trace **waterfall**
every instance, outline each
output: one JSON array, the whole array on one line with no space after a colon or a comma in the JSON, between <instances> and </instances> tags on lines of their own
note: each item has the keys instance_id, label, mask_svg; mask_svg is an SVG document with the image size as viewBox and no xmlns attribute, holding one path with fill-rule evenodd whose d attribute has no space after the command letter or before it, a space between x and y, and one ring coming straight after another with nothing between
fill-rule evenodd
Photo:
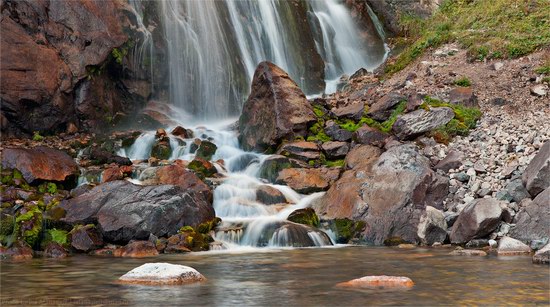
<instances>
[{"instance_id":1,"label":"waterfall","mask_svg":"<svg viewBox=\"0 0 550 307\"><path fill-rule=\"evenodd\" d=\"M285 69L307 95L334 91L331 81L337 79L343 74L351 74L361 67L371 70L378 66L385 58L385 50L381 30L375 27L379 22L368 16L368 25L359 25L341 0L166 0L157 2L168 55L169 89L171 103L202 119L223 118L238 115L250 89L250 85L256 65L261 61L268 60ZM145 0L131 0L131 4L136 7L136 2Z\"/></svg>"}]
</instances>

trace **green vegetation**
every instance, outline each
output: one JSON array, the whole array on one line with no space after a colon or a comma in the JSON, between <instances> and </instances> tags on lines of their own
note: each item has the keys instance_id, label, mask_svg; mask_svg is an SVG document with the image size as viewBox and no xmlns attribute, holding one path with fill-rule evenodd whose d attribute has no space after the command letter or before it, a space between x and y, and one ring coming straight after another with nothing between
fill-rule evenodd
<instances>
[{"instance_id":1,"label":"green vegetation","mask_svg":"<svg viewBox=\"0 0 550 307\"><path fill-rule=\"evenodd\" d=\"M68 235L67 231L63 230L59 230L55 228L51 229L46 232L46 242L55 242L61 245L67 245L68 241Z\"/></svg>"},{"instance_id":2,"label":"green vegetation","mask_svg":"<svg viewBox=\"0 0 550 307\"><path fill-rule=\"evenodd\" d=\"M468 87L471 86L472 83L471 82L467 77L463 77L454 81L454 84L458 86L464 87Z\"/></svg>"},{"instance_id":3,"label":"green vegetation","mask_svg":"<svg viewBox=\"0 0 550 307\"><path fill-rule=\"evenodd\" d=\"M550 54L546 59L543 65L539 67L535 70L536 73L541 74L550 75Z\"/></svg>"},{"instance_id":4,"label":"green vegetation","mask_svg":"<svg viewBox=\"0 0 550 307\"><path fill-rule=\"evenodd\" d=\"M358 235L363 230L366 225L365 221L353 221L349 219L345 218L343 219L335 219L331 221L331 228L335 231L337 238L335 243L347 244L350 240Z\"/></svg>"},{"instance_id":5,"label":"green vegetation","mask_svg":"<svg viewBox=\"0 0 550 307\"><path fill-rule=\"evenodd\" d=\"M470 60L483 60L487 58L516 58L530 53L538 49L550 46L550 7L547 0L518 1L514 0L446 0L433 16L425 20L411 16L402 16L401 23L405 37L401 39L401 43L408 45L400 55L386 66L385 71L389 76L401 70L418 57L428 48L435 48L445 43L456 42L468 50Z\"/></svg>"},{"instance_id":6,"label":"green vegetation","mask_svg":"<svg viewBox=\"0 0 550 307\"><path fill-rule=\"evenodd\" d=\"M319 218L315 212L312 208L306 208L302 209L299 209L293 212L289 215L288 220L295 223L306 225L314 227L318 227L320 223L320 222Z\"/></svg>"},{"instance_id":7,"label":"green vegetation","mask_svg":"<svg viewBox=\"0 0 550 307\"><path fill-rule=\"evenodd\" d=\"M482 114L480 110L476 108L470 108L460 105L446 103L430 97L425 97L424 103L421 107L425 108L434 107L447 107L452 108L456 116L444 126L432 131L431 135L438 142L447 144L451 139L453 137L458 135L465 136L469 133L469 130L475 128L477 121L481 118Z\"/></svg>"},{"instance_id":8,"label":"green vegetation","mask_svg":"<svg viewBox=\"0 0 550 307\"><path fill-rule=\"evenodd\" d=\"M195 228L188 226L184 226L177 232L180 234L185 235L185 247L186 247L194 251L203 251L209 249L209 243L215 241L209 234L222 220L217 217L212 220L201 224Z\"/></svg>"},{"instance_id":9,"label":"green vegetation","mask_svg":"<svg viewBox=\"0 0 550 307\"><path fill-rule=\"evenodd\" d=\"M327 135L326 134L323 127L324 123L324 121L320 120L311 126L309 130L312 135L307 136L307 141L314 141L327 142L331 140L331 138Z\"/></svg>"},{"instance_id":10,"label":"green vegetation","mask_svg":"<svg viewBox=\"0 0 550 307\"><path fill-rule=\"evenodd\" d=\"M32 136L33 141L40 141L44 140L44 137L40 135L38 131L34 131L33 138Z\"/></svg>"},{"instance_id":11,"label":"green vegetation","mask_svg":"<svg viewBox=\"0 0 550 307\"><path fill-rule=\"evenodd\" d=\"M365 115L357 122L348 119L344 120L337 121L341 128L349 131L354 132L365 124L371 127L379 130L386 133L390 132L398 116L403 113L406 107L407 101L401 101L395 108L389 118L385 121L381 123Z\"/></svg>"},{"instance_id":12,"label":"green vegetation","mask_svg":"<svg viewBox=\"0 0 550 307\"><path fill-rule=\"evenodd\" d=\"M345 165L345 161L344 159L341 159L337 160L332 160L334 161L329 160L325 161L325 163L324 164L329 167L343 167Z\"/></svg>"}]
</instances>

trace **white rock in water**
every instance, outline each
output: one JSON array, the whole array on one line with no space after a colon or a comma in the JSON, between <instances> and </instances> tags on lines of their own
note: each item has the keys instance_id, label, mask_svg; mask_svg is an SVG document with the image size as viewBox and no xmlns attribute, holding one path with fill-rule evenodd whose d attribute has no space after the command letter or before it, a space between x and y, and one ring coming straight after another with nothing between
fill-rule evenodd
<instances>
[{"instance_id":1,"label":"white rock in water","mask_svg":"<svg viewBox=\"0 0 550 307\"><path fill-rule=\"evenodd\" d=\"M206 281L205 277L193 268L187 266L164 263L147 263L135 268L119 278L119 281L123 283L159 285L168 285L185 284Z\"/></svg>"},{"instance_id":2,"label":"white rock in water","mask_svg":"<svg viewBox=\"0 0 550 307\"><path fill-rule=\"evenodd\" d=\"M531 251L530 247L518 240L506 236L502 237L498 244L497 253L499 255L512 255L525 254L529 254Z\"/></svg>"}]
</instances>

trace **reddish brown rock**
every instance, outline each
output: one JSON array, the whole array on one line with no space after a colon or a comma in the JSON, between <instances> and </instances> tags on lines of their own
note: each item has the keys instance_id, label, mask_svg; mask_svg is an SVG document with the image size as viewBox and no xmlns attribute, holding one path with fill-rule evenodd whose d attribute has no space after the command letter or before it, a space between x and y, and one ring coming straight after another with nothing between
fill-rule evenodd
<instances>
[{"instance_id":1,"label":"reddish brown rock","mask_svg":"<svg viewBox=\"0 0 550 307\"><path fill-rule=\"evenodd\" d=\"M299 193L307 194L327 190L329 187L329 180L320 170L316 169L294 168L288 168L290 169L285 169L280 172L278 177L275 183L283 184L287 185Z\"/></svg>"},{"instance_id":2,"label":"reddish brown rock","mask_svg":"<svg viewBox=\"0 0 550 307\"><path fill-rule=\"evenodd\" d=\"M72 178L74 180L79 173L78 167L74 160L69 155L64 152L47 147L41 146L29 149L23 148L7 148L2 151L2 167L5 169L16 169L20 171L27 182L31 183L36 180L55 181L64 181Z\"/></svg>"},{"instance_id":3,"label":"reddish brown rock","mask_svg":"<svg viewBox=\"0 0 550 307\"><path fill-rule=\"evenodd\" d=\"M158 183L163 184L167 184L176 185L186 190L191 190L196 192L202 194L205 199L212 200L212 191L209 186L204 183L200 178L191 171L187 170L184 166L178 165L169 165L167 166L162 166L157 169L156 174L158 179ZM202 160L203 163L209 164L208 169L215 168L209 161Z\"/></svg>"},{"instance_id":4,"label":"reddish brown rock","mask_svg":"<svg viewBox=\"0 0 550 307\"><path fill-rule=\"evenodd\" d=\"M256 191L256 200L261 203L268 205L284 203L287 203L286 197L282 194L282 192L277 189L267 185L261 185Z\"/></svg>"},{"instance_id":5,"label":"reddish brown rock","mask_svg":"<svg viewBox=\"0 0 550 307\"><path fill-rule=\"evenodd\" d=\"M192 138L193 136L193 132L180 126L176 126L171 132L172 135L177 136L178 136L185 139Z\"/></svg>"},{"instance_id":6,"label":"reddish brown rock","mask_svg":"<svg viewBox=\"0 0 550 307\"><path fill-rule=\"evenodd\" d=\"M337 286L343 287L366 288L410 288L414 286L414 282L410 278L406 277L388 276L382 275L380 276L367 276L360 278L337 284Z\"/></svg>"},{"instance_id":7,"label":"reddish brown rock","mask_svg":"<svg viewBox=\"0 0 550 307\"><path fill-rule=\"evenodd\" d=\"M28 260L33 258L33 251L31 247L27 243L22 241L15 242L10 248L4 246L0 247L0 259L5 260L13 260L17 261L24 260Z\"/></svg>"},{"instance_id":8,"label":"reddish brown rock","mask_svg":"<svg viewBox=\"0 0 550 307\"><path fill-rule=\"evenodd\" d=\"M449 93L449 101L454 104L457 104L462 105L468 107L479 107L477 99L477 97L474 93L471 87L458 87L454 89Z\"/></svg>"},{"instance_id":9,"label":"reddish brown rock","mask_svg":"<svg viewBox=\"0 0 550 307\"><path fill-rule=\"evenodd\" d=\"M319 148L316 144L312 142L302 141L293 142L284 144L278 152L278 153L288 157L304 161L306 162L310 160L315 160L320 158L320 152Z\"/></svg>"},{"instance_id":10,"label":"reddish brown rock","mask_svg":"<svg viewBox=\"0 0 550 307\"><path fill-rule=\"evenodd\" d=\"M155 244L149 241L130 241L127 245L121 248L121 252L120 256L123 257L140 258L156 256L159 254L156 248Z\"/></svg>"},{"instance_id":11,"label":"reddish brown rock","mask_svg":"<svg viewBox=\"0 0 550 307\"><path fill-rule=\"evenodd\" d=\"M356 143L360 144L377 146L381 148L384 147L386 139L388 138L388 134L382 132L377 129L370 127L368 125L364 125L356 131L355 131L353 135L353 139Z\"/></svg>"},{"instance_id":12,"label":"reddish brown rock","mask_svg":"<svg viewBox=\"0 0 550 307\"><path fill-rule=\"evenodd\" d=\"M191 244L187 241L188 235L186 234L177 234L168 238L164 252L167 253L184 253L191 252L192 244Z\"/></svg>"},{"instance_id":13,"label":"reddish brown rock","mask_svg":"<svg viewBox=\"0 0 550 307\"><path fill-rule=\"evenodd\" d=\"M363 102L356 102L351 104L344 106L332 109L331 112L335 117L342 118L347 118L355 120L360 120L364 112L365 108L365 106Z\"/></svg>"},{"instance_id":14,"label":"reddish brown rock","mask_svg":"<svg viewBox=\"0 0 550 307\"><path fill-rule=\"evenodd\" d=\"M258 65L253 78L251 92L243 107L243 111L239 120L239 140L244 149L249 150L265 151L270 148L274 148L283 140L293 140L297 136L304 136L307 131L307 125L316 120L311 106L297 84L279 67L269 62L263 62Z\"/></svg>"}]
</instances>

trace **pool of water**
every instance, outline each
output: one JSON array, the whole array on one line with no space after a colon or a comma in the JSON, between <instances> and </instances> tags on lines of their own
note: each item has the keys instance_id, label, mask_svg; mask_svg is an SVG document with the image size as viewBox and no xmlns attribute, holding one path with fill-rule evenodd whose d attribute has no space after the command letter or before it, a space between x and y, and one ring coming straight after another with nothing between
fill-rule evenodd
<instances>
[{"instance_id":1,"label":"pool of water","mask_svg":"<svg viewBox=\"0 0 550 307\"><path fill-rule=\"evenodd\" d=\"M407 305L550 305L550 279L548 266L531 264L531 256L498 257L494 256L482 257L448 256L449 249L420 249L406 250L394 248L379 248L360 246L349 247L264 250L225 253L215 252L163 255L153 258L132 259L95 257L82 255L59 260L37 258L27 262L1 262L1 306L20 304L27 306L39 305L152 306L156 305L203 306L312 306ZM166 262L191 266L207 277L208 281L200 284L181 286L145 286L116 284L117 277L146 262ZM409 290L358 290L336 287L337 283L361 277L366 275L386 275L407 276L415 282L415 286Z\"/></svg>"}]
</instances>

